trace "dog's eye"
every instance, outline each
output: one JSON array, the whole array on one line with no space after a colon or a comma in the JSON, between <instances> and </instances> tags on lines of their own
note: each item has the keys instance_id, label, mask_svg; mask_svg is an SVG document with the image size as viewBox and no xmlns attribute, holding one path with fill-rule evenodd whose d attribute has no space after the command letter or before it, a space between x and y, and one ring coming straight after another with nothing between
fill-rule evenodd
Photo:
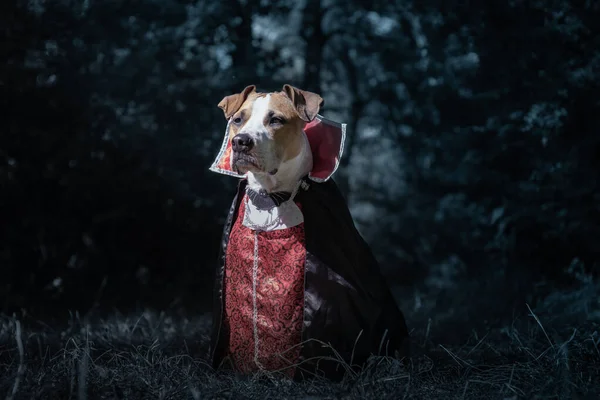
<instances>
[{"instance_id":1,"label":"dog's eye","mask_svg":"<svg viewBox=\"0 0 600 400\"><path fill-rule=\"evenodd\" d=\"M270 125L280 125L284 124L285 120L279 117L274 117L269 121Z\"/></svg>"},{"instance_id":2,"label":"dog's eye","mask_svg":"<svg viewBox=\"0 0 600 400\"><path fill-rule=\"evenodd\" d=\"M237 125L238 125L242 122L242 118L241 117L237 117L233 119L233 123Z\"/></svg>"}]
</instances>

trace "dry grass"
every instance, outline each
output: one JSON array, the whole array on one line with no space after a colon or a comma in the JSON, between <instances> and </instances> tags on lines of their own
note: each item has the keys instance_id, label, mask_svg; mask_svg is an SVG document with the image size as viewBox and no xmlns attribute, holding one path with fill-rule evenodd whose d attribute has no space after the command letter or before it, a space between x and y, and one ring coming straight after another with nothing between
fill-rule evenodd
<instances>
[{"instance_id":1,"label":"dry grass","mask_svg":"<svg viewBox=\"0 0 600 400\"><path fill-rule=\"evenodd\" d=\"M385 358L373 358L359 375L349 373L343 382L335 384L319 379L299 384L270 375L242 377L227 373L214 373L204 361L210 325L208 316L198 316L190 319L149 311L133 316L115 314L108 319L78 317L77 313L66 318L63 328L53 327L24 316L5 316L0 319L0 388L7 399L35 398L46 399L291 399L569 399L600 399L600 324L595 309L589 309L589 293L577 297L571 293L549 299L540 305L539 311L524 305L528 315L514 320L510 325L478 332L473 330L460 345L444 343L444 326L431 315L422 321L408 312L413 327L414 354L407 367L397 360ZM553 307L569 308L563 303L581 303L585 300L587 309L578 314L556 316Z\"/></svg>"}]
</instances>

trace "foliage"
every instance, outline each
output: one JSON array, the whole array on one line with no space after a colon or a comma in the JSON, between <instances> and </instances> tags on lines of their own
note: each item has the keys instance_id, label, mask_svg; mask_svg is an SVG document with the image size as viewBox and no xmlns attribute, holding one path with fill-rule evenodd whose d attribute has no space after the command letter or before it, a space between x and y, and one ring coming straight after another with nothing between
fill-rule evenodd
<instances>
[{"instance_id":1,"label":"foliage","mask_svg":"<svg viewBox=\"0 0 600 400\"><path fill-rule=\"evenodd\" d=\"M0 87L5 117L0 128L0 263L7 278L0 283L4 311L25 308L39 312L96 306L207 308L221 228L235 182L207 171L222 138L225 122L216 105L222 97L255 82L264 90L276 90L287 82L322 93L326 103L323 114L349 123L345 154L336 178L346 194L359 227L371 244L392 282L451 297L463 287L497 295L501 313L541 299L559 287L577 288L599 275L600 255L595 239L600 235L600 144L597 95L600 40L594 29L600 10L598 2L539 1L471 4L462 2L365 2L328 0L207 2L200 0L77 2L12 1L0 15L3 39Z\"/></svg>"}]
</instances>

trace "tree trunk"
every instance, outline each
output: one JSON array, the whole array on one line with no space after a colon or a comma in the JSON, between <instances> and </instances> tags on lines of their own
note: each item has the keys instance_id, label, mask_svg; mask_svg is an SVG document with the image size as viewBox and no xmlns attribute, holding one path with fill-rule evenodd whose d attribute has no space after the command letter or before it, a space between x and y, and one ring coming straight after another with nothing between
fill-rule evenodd
<instances>
[{"instance_id":1,"label":"tree trunk","mask_svg":"<svg viewBox=\"0 0 600 400\"><path fill-rule=\"evenodd\" d=\"M257 50L253 44L252 26L254 11L254 1L250 0L244 4L237 0L233 4L234 15L241 19L240 23L232 29L231 39L235 46L232 56L232 65L235 72L234 79L237 83L237 86L251 85L256 79L256 59Z\"/></svg>"},{"instance_id":2,"label":"tree trunk","mask_svg":"<svg viewBox=\"0 0 600 400\"><path fill-rule=\"evenodd\" d=\"M322 64L323 50L326 40L322 27L322 22L324 11L321 5L321 0L307 0L306 5L304 9L302 18L301 35L305 43L305 61L304 78L302 84L302 89L318 93L320 93L321 87L321 83L320 79Z\"/></svg>"}]
</instances>

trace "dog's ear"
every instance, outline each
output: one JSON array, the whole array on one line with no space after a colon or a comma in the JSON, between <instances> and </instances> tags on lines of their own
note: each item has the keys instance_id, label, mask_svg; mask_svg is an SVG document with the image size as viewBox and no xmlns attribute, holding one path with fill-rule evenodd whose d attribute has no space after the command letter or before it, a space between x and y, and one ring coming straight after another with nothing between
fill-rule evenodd
<instances>
[{"instance_id":1,"label":"dog's ear","mask_svg":"<svg viewBox=\"0 0 600 400\"><path fill-rule=\"evenodd\" d=\"M250 85L245 88L241 93L231 95L224 97L218 105L218 107L222 109L225 115L226 119L228 119L239 110L242 105L251 93L255 91L256 88L255 85Z\"/></svg>"},{"instance_id":2,"label":"dog's ear","mask_svg":"<svg viewBox=\"0 0 600 400\"><path fill-rule=\"evenodd\" d=\"M283 86L283 91L291 100L298 114L303 121L310 122L315 118L319 111L320 107L324 104L324 100L318 94L298 89L290 85L287 84Z\"/></svg>"}]
</instances>

